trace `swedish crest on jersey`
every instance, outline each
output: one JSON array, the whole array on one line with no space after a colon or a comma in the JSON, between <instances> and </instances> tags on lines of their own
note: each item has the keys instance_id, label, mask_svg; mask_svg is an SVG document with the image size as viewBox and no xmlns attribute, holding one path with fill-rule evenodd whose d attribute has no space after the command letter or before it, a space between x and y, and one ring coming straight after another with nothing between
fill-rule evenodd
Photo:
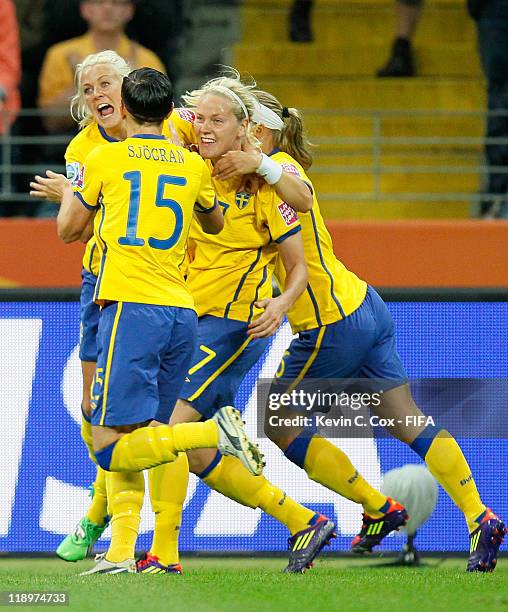
<instances>
[{"instance_id":1,"label":"swedish crest on jersey","mask_svg":"<svg viewBox=\"0 0 508 612\"><path fill-rule=\"evenodd\" d=\"M252 195L252 194L245 192L237 192L235 196L235 202L237 206L240 210L243 210L248 204Z\"/></svg>"}]
</instances>

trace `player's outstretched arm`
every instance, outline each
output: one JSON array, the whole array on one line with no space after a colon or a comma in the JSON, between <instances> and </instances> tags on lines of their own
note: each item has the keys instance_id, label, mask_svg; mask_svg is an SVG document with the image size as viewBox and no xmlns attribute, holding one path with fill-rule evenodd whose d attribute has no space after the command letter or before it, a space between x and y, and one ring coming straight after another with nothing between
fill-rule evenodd
<instances>
[{"instance_id":1,"label":"player's outstretched arm","mask_svg":"<svg viewBox=\"0 0 508 612\"><path fill-rule=\"evenodd\" d=\"M217 234L221 232L224 226L224 219L221 207L216 203L213 209L210 209L205 212L195 209L196 217L204 232L208 234Z\"/></svg>"},{"instance_id":2,"label":"player's outstretched arm","mask_svg":"<svg viewBox=\"0 0 508 612\"><path fill-rule=\"evenodd\" d=\"M259 301L254 304L259 308L264 308L264 313L250 324L248 334L257 337L268 337L275 333L287 312L305 289L308 281L308 272L305 260L302 237L300 232L287 237L282 243L276 245L286 271L285 289L280 296Z\"/></svg>"}]
</instances>

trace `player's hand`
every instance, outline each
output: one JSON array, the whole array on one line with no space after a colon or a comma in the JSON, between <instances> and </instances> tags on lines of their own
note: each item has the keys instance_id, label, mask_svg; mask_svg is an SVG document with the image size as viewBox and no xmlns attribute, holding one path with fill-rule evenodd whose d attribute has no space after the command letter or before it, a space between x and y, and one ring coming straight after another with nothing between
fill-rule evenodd
<instances>
[{"instance_id":1,"label":"player's hand","mask_svg":"<svg viewBox=\"0 0 508 612\"><path fill-rule=\"evenodd\" d=\"M261 152L257 149L253 147L247 151L230 151L222 156L216 163L213 170L212 176L220 180L227 180L237 176L241 176L249 174L254 174L259 166L261 161Z\"/></svg>"},{"instance_id":2,"label":"player's hand","mask_svg":"<svg viewBox=\"0 0 508 612\"><path fill-rule=\"evenodd\" d=\"M60 203L60 202L66 189L72 189L71 182L63 175L47 170L46 173L46 178L38 175L34 176L34 181L30 182L31 191L30 192L30 196L49 201Z\"/></svg>"},{"instance_id":3,"label":"player's hand","mask_svg":"<svg viewBox=\"0 0 508 612\"><path fill-rule=\"evenodd\" d=\"M259 190L265 182L263 178L256 174L251 174L246 176L245 175L245 179L240 188L240 191L246 192L255 195Z\"/></svg>"},{"instance_id":4,"label":"player's hand","mask_svg":"<svg viewBox=\"0 0 508 612\"><path fill-rule=\"evenodd\" d=\"M287 311L287 307L281 295L280 297L264 299L254 303L256 307L264 310L263 314L254 321L249 324L247 334L257 338L268 337L274 334L277 330L282 322L283 318Z\"/></svg>"}]
</instances>

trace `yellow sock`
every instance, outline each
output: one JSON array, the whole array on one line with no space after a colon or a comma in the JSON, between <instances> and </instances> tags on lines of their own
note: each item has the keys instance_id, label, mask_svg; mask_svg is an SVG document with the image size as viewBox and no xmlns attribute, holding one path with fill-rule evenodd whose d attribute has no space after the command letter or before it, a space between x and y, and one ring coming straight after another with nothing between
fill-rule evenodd
<instances>
[{"instance_id":1,"label":"yellow sock","mask_svg":"<svg viewBox=\"0 0 508 612\"><path fill-rule=\"evenodd\" d=\"M88 450L89 458L96 464L96 460L93 447L92 436L92 427L91 422L82 415L81 430L81 436Z\"/></svg>"},{"instance_id":2,"label":"yellow sock","mask_svg":"<svg viewBox=\"0 0 508 612\"><path fill-rule=\"evenodd\" d=\"M141 511L144 495L144 476L141 472L123 473L113 473L109 472L106 476L106 482L110 508L112 515L111 525L112 533L111 542L106 555L106 559L111 562L118 562L135 558L135 547L139 529Z\"/></svg>"},{"instance_id":3,"label":"yellow sock","mask_svg":"<svg viewBox=\"0 0 508 612\"><path fill-rule=\"evenodd\" d=\"M161 563L165 565L179 564L178 538L180 530L182 511L186 495L189 476L189 466L186 453L180 453L174 462L158 466L149 471L150 496L153 511L155 515L155 525L152 544L150 552L158 557Z\"/></svg>"},{"instance_id":4,"label":"yellow sock","mask_svg":"<svg viewBox=\"0 0 508 612\"><path fill-rule=\"evenodd\" d=\"M230 456L223 456L219 463L203 480L208 486L243 505L253 508L259 508L286 526L289 530L293 534L307 527L309 522L315 513L287 497L285 493L267 481L264 476L253 476L238 459Z\"/></svg>"},{"instance_id":5,"label":"yellow sock","mask_svg":"<svg viewBox=\"0 0 508 612\"><path fill-rule=\"evenodd\" d=\"M478 523L474 521L485 511L486 507L482 502L478 492L469 466L456 440L445 430L441 430L433 440L425 456L425 460L429 470L464 514L470 531L478 527Z\"/></svg>"},{"instance_id":6,"label":"yellow sock","mask_svg":"<svg viewBox=\"0 0 508 612\"><path fill-rule=\"evenodd\" d=\"M105 524L106 518L108 513L107 508L107 499L105 471L97 465L97 473L95 481L93 485L93 494L92 501L85 517L93 523L101 526Z\"/></svg>"},{"instance_id":7,"label":"yellow sock","mask_svg":"<svg viewBox=\"0 0 508 612\"><path fill-rule=\"evenodd\" d=\"M304 468L309 478L336 492L344 497L362 505L366 513L375 519L383 515L379 510L387 502L387 497L375 489L361 476L345 453L325 439L314 436L309 445L305 459Z\"/></svg>"},{"instance_id":8,"label":"yellow sock","mask_svg":"<svg viewBox=\"0 0 508 612\"><path fill-rule=\"evenodd\" d=\"M179 452L199 448L217 447L218 441L218 429L215 421L206 421L202 423L183 423L172 426L162 425L155 427L143 427L122 436L114 447L108 469L115 472L136 471L152 468L164 463L168 463L175 460Z\"/></svg>"}]
</instances>

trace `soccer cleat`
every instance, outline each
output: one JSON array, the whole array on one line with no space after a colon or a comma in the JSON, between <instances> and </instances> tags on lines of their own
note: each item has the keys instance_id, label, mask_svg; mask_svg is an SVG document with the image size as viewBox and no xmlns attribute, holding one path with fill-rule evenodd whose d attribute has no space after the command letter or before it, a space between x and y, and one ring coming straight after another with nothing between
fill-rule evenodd
<instances>
[{"instance_id":1,"label":"soccer cleat","mask_svg":"<svg viewBox=\"0 0 508 612\"><path fill-rule=\"evenodd\" d=\"M95 543L100 537L110 522L107 522L102 526L95 524L85 517L80 520L75 529L71 534L67 535L57 548L56 553L60 558L66 561L73 562L79 561L85 559L88 553L93 547Z\"/></svg>"},{"instance_id":2,"label":"soccer cleat","mask_svg":"<svg viewBox=\"0 0 508 612\"><path fill-rule=\"evenodd\" d=\"M110 562L105 557L106 553L102 553L95 556L96 565L92 569L78 574L81 576L85 576L95 574L109 574L132 573L136 573L136 566L134 558L119 562Z\"/></svg>"},{"instance_id":3,"label":"soccer cleat","mask_svg":"<svg viewBox=\"0 0 508 612\"><path fill-rule=\"evenodd\" d=\"M231 406L221 407L213 417L213 420L217 423L219 431L219 443L218 448L221 453L227 455L231 455L239 458L242 462L253 475L260 475L265 464L262 454L257 446L249 440L245 432L243 423L240 412Z\"/></svg>"},{"instance_id":4,"label":"soccer cleat","mask_svg":"<svg viewBox=\"0 0 508 612\"><path fill-rule=\"evenodd\" d=\"M180 575L183 573L181 564L174 564L167 566L160 563L158 557L149 552L136 562L136 569L137 573L152 574L175 574Z\"/></svg>"},{"instance_id":5,"label":"soccer cleat","mask_svg":"<svg viewBox=\"0 0 508 612\"><path fill-rule=\"evenodd\" d=\"M375 519L364 513L362 527L360 533L352 540L351 547L352 552L358 554L362 554L366 552L372 552L373 547L379 545L384 538L390 533L405 525L409 517L404 506L388 497L387 499L390 504L388 511L381 517Z\"/></svg>"},{"instance_id":6,"label":"soccer cleat","mask_svg":"<svg viewBox=\"0 0 508 612\"><path fill-rule=\"evenodd\" d=\"M329 545L331 539L336 538L335 528L335 524L326 517L321 514L317 521L311 526L303 530L298 532L288 539L289 559L288 565L283 572L288 573L303 573L312 566L313 559L317 556L324 546Z\"/></svg>"},{"instance_id":7,"label":"soccer cleat","mask_svg":"<svg viewBox=\"0 0 508 612\"><path fill-rule=\"evenodd\" d=\"M493 572L496 566L499 548L508 530L503 522L488 508L480 524L470 535L470 555L467 566L467 572Z\"/></svg>"}]
</instances>

